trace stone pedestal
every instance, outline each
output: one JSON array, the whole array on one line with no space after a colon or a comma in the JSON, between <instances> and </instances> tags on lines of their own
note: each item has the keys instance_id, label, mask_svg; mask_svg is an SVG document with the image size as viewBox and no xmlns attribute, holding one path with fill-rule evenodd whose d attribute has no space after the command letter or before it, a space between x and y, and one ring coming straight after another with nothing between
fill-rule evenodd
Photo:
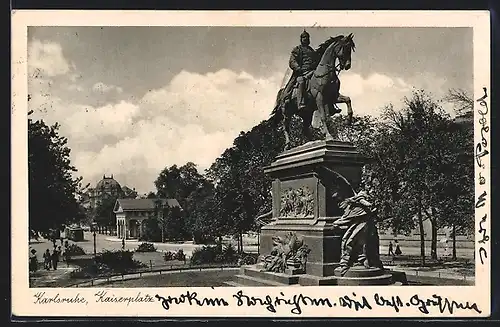
<instances>
[{"instance_id":1,"label":"stone pedestal","mask_svg":"<svg viewBox=\"0 0 500 327\"><path fill-rule=\"evenodd\" d=\"M336 269L335 271L335 275L337 278L337 284L344 286L371 285L388 285L393 284L392 274L384 269L380 268L374 268L356 267L356 266L349 269L344 276L341 276L340 271Z\"/></svg>"},{"instance_id":2,"label":"stone pedestal","mask_svg":"<svg viewBox=\"0 0 500 327\"><path fill-rule=\"evenodd\" d=\"M331 198L337 192L351 192L349 184L355 187L359 184L361 177L361 170L364 163L363 159L351 144L337 141L314 141L282 153L276 159L270 166L265 167L265 171L273 180L272 188L273 204L273 222L261 228L260 253L265 255L270 253L273 247L272 236L282 236L290 232L295 233L310 249L305 270L305 274L321 277L333 276L340 259L340 245L343 231L333 226L334 220L341 216L342 212Z\"/></svg>"},{"instance_id":3,"label":"stone pedestal","mask_svg":"<svg viewBox=\"0 0 500 327\"><path fill-rule=\"evenodd\" d=\"M327 285L385 285L394 283L392 273L381 269L354 269L343 276L335 273L340 261L341 251L341 241L344 231L332 224L343 215L343 210L339 208L335 194L340 194L344 199L354 195L353 189L357 189L361 180L362 168L365 161L352 144L338 141L314 141L281 153L272 164L263 170L272 178L273 218L272 222L262 227L260 238L260 254L264 257L273 251L273 237L279 236L286 240L286 235L294 235L310 249L304 270L288 269L282 273L266 272L262 263L252 266L243 266L232 285L261 286L296 285L310 286Z\"/></svg>"}]
</instances>

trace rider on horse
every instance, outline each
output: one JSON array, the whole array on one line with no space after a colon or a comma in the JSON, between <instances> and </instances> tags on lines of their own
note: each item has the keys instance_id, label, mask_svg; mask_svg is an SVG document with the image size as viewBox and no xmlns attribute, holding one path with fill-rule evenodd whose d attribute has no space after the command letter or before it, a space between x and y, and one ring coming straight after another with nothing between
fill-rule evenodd
<instances>
[{"instance_id":1,"label":"rider on horse","mask_svg":"<svg viewBox=\"0 0 500 327\"><path fill-rule=\"evenodd\" d=\"M285 91L285 95L288 95L297 80L298 87L297 94L298 109L303 109L306 105L306 96L307 84L318 64L319 60L317 53L310 45L310 36L308 32L304 30L300 36L300 40L301 44L293 48L289 61L289 66L293 71L293 75L288 83Z\"/></svg>"}]
</instances>

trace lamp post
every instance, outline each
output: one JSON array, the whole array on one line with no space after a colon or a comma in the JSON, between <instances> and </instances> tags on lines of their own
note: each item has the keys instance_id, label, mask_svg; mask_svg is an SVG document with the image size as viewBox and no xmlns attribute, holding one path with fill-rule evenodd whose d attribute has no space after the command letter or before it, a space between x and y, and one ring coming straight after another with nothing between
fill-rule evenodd
<instances>
[{"instance_id":1,"label":"lamp post","mask_svg":"<svg viewBox=\"0 0 500 327\"><path fill-rule=\"evenodd\" d=\"M96 224L95 221L92 225L93 240L94 254L94 259L96 259Z\"/></svg>"},{"instance_id":2,"label":"lamp post","mask_svg":"<svg viewBox=\"0 0 500 327\"><path fill-rule=\"evenodd\" d=\"M258 245L257 252L258 256L260 256L260 226L258 226L257 239L257 247Z\"/></svg>"}]
</instances>

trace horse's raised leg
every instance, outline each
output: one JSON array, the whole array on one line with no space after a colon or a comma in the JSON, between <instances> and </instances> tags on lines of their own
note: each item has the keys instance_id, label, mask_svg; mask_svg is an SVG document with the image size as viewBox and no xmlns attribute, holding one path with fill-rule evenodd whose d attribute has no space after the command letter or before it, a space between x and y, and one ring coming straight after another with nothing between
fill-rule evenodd
<instances>
[{"instance_id":1,"label":"horse's raised leg","mask_svg":"<svg viewBox=\"0 0 500 327\"><path fill-rule=\"evenodd\" d=\"M352 120L353 114L352 106L350 97L339 94L338 99L337 97L336 103L344 103L347 105L348 123L350 125L352 124Z\"/></svg>"},{"instance_id":2,"label":"horse's raised leg","mask_svg":"<svg viewBox=\"0 0 500 327\"><path fill-rule=\"evenodd\" d=\"M322 95L319 91L316 95L316 103L318 110L322 123L322 132L324 133L326 141L330 141L334 139L329 130L327 124L327 113L328 107L324 104L324 100Z\"/></svg>"}]
</instances>

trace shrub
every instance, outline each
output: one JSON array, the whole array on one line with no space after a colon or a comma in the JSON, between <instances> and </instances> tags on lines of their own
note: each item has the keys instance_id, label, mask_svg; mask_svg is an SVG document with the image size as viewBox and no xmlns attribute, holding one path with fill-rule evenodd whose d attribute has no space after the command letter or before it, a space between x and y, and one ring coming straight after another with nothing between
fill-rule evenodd
<instances>
[{"instance_id":1,"label":"shrub","mask_svg":"<svg viewBox=\"0 0 500 327\"><path fill-rule=\"evenodd\" d=\"M73 256L84 255L85 253L85 251L79 246L75 244L70 244L66 249L65 251L68 255Z\"/></svg>"},{"instance_id":2,"label":"shrub","mask_svg":"<svg viewBox=\"0 0 500 327\"><path fill-rule=\"evenodd\" d=\"M105 251L97 256L96 260L97 266L101 265L110 270L114 272L125 272L137 268L146 267L146 265L138 261L133 259L133 252L122 250L116 251Z\"/></svg>"},{"instance_id":3,"label":"shrub","mask_svg":"<svg viewBox=\"0 0 500 327\"><path fill-rule=\"evenodd\" d=\"M166 251L168 252L165 252L163 256L165 261L169 261L174 260L174 253L170 251Z\"/></svg>"},{"instance_id":4,"label":"shrub","mask_svg":"<svg viewBox=\"0 0 500 327\"><path fill-rule=\"evenodd\" d=\"M241 257L240 255L241 261L239 262L243 265L252 265L256 263L257 263L258 257L259 256L255 253L242 253Z\"/></svg>"},{"instance_id":5,"label":"shrub","mask_svg":"<svg viewBox=\"0 0 500 327\"><path fill-rule=\"evenodd\" d=\"M193 264L195 265L198 264L216 263L217 250L217 246L203 246L202 248L198 248L194 250L190 260L192 265Z\"/></svg>"},{"instance_id":6,"label":"shrub","mask_svg":"<svg viewBox=\"0 0 500 327\"><path fill-rule=\"evenodd\" d=\"M184 261L186 260L186 256L182 249L179 249L175 254L174 259L180 261Z\"/></svg>"},{"instance_id":7,"label":"shrub","mask_svg":"<svg viewBox=\"0 0 500 327\"><path fill-rule=\"evenodd\" d=\"M101 275L109 274L113 272L114 271L107 266L103 264L97 264L93 262L92 262L78 269L74 270L70 272L70 277L73 278L83 279L84 278L92 278Z\"/></svg>"},{"instance_id":8,"label":"shrub","mask_svg":"<svg viewBox=\"0 0 500 327\"><path fill-rule=\"evenodd\" d=\"M165 252L163 256L165 261L169 261L173 260L184 261L186 260L186 256L183 251L184 250L180 249L176 252L169 251Z\"/></svg>"},{"instance_id":9,"label":"shrub","mask_svg":"<svg viewBox=\"0 0 500 327\"><path fill-rule=\"evenodd\" d=\"M144 242L140 244L136 250L136 252L156 252L156 249L154 245L155 244Z\"/></svg>"},{"instance_id":10,"label":"shrub","mask_svg":"<svg viewBox=\"0 0 500 327\"><path fill-rule=\"evenodd\" d=\"M205 235L200 233L193 233L192 237L195 244L213 244L215 241L215 237L209 235Z\"/></svg>"},{"instance_id":11,"label":"shrub","mask_svg":"<svg viewBox=\"0 0 500 327\"><path fill-rule=\"evenodd\" d=\"M182 249L179 249L175 254L174 258L176 258L174 259L180 261L184 261L186 260L186 256Z\"/></svg>"},{"instance_id":12,"label":"shrub","mask_svg":"<svg viewBox=\"0 0 500 327\"><path fill-rule=\"evenodd\" d=\"M239 257L233 245L230 244L224 248L223 251L223 263L235 263L237 262Z\"/></svg>"},{"instance_id":13,"label":"shrub","mask_svg":"<svg viewBox=\"0 0 500 327\"><path fill-rule=\"evenodd\" d=\"M213 263L222 264L227 264L236 263L239 257L232 245L224 247L220 245L214 246L204 246L201 248L195 249L191 258L191 264L209 264Z\"/></svg>"}]
</instances>

